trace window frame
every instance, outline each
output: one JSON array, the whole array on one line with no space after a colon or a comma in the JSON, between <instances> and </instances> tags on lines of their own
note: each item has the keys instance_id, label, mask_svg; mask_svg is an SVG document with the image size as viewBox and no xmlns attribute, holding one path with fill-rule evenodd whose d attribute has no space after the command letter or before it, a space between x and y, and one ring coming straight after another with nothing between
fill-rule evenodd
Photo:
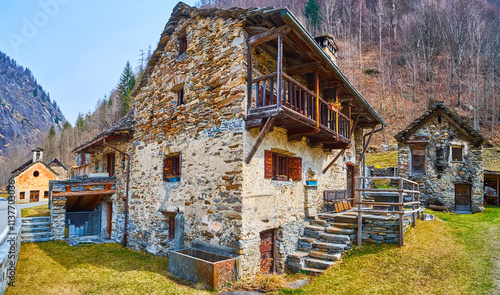
<instances>
[{"instance_id":1,"label":"window frame","mask_svg":"<svg viewBox=\"0 0 500 295\"><path fill-rule=\"evenodd\" d=\"M277 181L302 181L302 158L288 155L278 152L274 152L271 150L264 150L264 178L266 178Z\"/></svg>"},{"instance_id":2,"label":"window frame","mask_svg":"<svg viewBox=\"0 0 500 295\"><path fill-rule=\"evenodd\" d=\"M281 181L288 181L289 179L289 156L282 154L273 152L272 154L273 160L273 175L272 179L274 180Z\"/></svg>"},{"instance_id":3,"label":"window frame","mask_svg":"<svg viewBox=\"0 0 500 295\"><path fill-rule=\"evenodd\" d=\"M464 162L464 150L465 150L464 146L460 145L456 145L452 144L450 147L450 162ZM454 149L460 149L460 160L455 160L454 153L453 154Z\"/></svg>"},{"instance_id":4,"label":"window frame","mask_svg":"<svg viewBox=\"0 0 500 295\"><path fill-rule=\"evenodd\" d=\"M178 38L179 52L179 56L180 56L186 53L187 49L187 36L184 32L184 34L181 34Z\"/></svg>"},{"instance_id":5,"label":"window frame","mask_svg":"<svg viewBox=\"0 0 500 295\"><path fill-rule=\"evenodd\" d=\"M181 177L181 154L177 154L179 155L174 155L165 157L163 160L163 181L166 182L176 182L180 181ZM171 162L171 167L169 170L173 171L169 174L167 174L167 164L170 160ZM178 178L177 180L174 178Z\"/></svg>"},{"instance_id":6,"label":"window frame","mask_svg":"<svg viewBox=\"0 0 500 295\"><path fill-rule=\"evenodd\" d=\"M44 197L42 198L47 199L49 198L49 191L44 191Z\"/></svg>"},{"instance_id":7,"label":"window frame","mask_svg":"<svg viewBox=\"0 0 500 295\"><path fill-rule=\"evenodd\" d=\"M410 146L410 154L411 174L412 176L425 175L426 175L426 145L414 145ZM421 170L416 170L416 167L415 162L416 156L421 157L423 157ZM414 151L422 151L424 155L415 155Z\"/></svg>"},{"instance_id":8,"label":"window frame","mask_svg":"<svg viewBox=\"0 0 500 295\"><path fill-rule=\"evenodd\" d=\"M180 89L177 93L177 106L183 105L184 103L185 94L184 91L184 87Z\"/></svg>"},{"instance_id":9,"label":"window frame","mask_svg":"<svg viewBox=\"0 0 500 295\"><path fill-rule=\"evenodd\" d=\"M25 192L23 191L19 193L21 194L19 195L21 200L24 200L25 198Z\"/></svg>"}]
</instances>

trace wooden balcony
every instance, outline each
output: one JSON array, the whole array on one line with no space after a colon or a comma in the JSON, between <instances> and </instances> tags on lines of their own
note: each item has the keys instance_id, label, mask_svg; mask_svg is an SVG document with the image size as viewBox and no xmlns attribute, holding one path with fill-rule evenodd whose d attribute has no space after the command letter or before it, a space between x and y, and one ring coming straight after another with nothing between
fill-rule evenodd
<instances>
[{"instance_id":1,"label":"wooden balcony","mask_svg":"<svg viewBox=\"0 0 500 295\"><path fill-rule=\"evenodd\" d=\"M285 73L276 72L271 74L259 77L251 80L251 88L249 87L248 105L246 123L246 128L262 127L268 117L274 117L274 126L285 128L288 132L288 141L301 141L305 136L310 147L317 147L322 143L325 150L342 149L349 146L351 134L351 119L339 111L331 104L327 102L314 92Z\"/></svg>"}]
</instances>

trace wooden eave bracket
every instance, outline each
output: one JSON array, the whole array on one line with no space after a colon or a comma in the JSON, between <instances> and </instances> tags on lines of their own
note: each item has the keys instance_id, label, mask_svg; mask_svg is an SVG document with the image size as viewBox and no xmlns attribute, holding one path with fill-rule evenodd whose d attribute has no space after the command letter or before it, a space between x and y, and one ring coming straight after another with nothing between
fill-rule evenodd
<instances>
[{"instance_id":1,"label":"wooden eave bracket","mask_svg":"<svg viewBox=\"0 0 500 295\"><path fill-rule=\"evenodd\" d=\"M363 154L365 154L371 140L372 136L373 136L376 125L373 125L372 129L370 133L367 141L366 142L364 147L363 148Z\"/></svg>"},{"instance_id":2,"label":"wooden eave bracket","mask_svg":"<svg viewBox=\"0 0 500 295\"><path fill-rule=\"evenodd\" d=\"M255 153L262 142L266 134L270 131L273 126L273 124L275 119L274 115L270 117L269 116L259 135L250 152L246 158L245 161L246 164L249 164Z\"/></svg>"},{"instance_id":3,"label":"wooden eave bracket","mask_svg":"<svg viewBox=\"0 0 500 295\"><path fill-rule=\"evenodd\" d=\"M282 25L284 26L277 27L272 29L265 32L260 33L249 38L248 39L248 45L255 46L269 41L274 39L278 37L279 33L283 35L288 33L291 29L292 28L287 25Z\"/></svg>"},{"instance_id":4,"label":"wooden eave bracket","mask_svg":"<svg viewBox=\"0 0 500 295\"><path fill-rule=\"evenodd\" d=\"M323 173L324 175L337 160L338 158L344 154L346 149L342 149L335 157L323 170Z\"/></svg>"}]
</instances>

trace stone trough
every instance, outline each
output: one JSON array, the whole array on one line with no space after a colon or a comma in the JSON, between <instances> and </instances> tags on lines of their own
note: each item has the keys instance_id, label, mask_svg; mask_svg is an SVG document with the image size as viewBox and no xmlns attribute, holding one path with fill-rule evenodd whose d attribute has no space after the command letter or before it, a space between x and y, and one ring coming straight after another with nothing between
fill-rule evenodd
<instances>
[{"instance_id":1,"label":"stone trough","mask_svg":"<svg viewBox=\"0 0 500 295\"><path fill-rule=\"evenodd\" d=\"M174 251L169 252L169 272L178 277L191 282L204 284L211 289L220 289L228 283L236 279L237 275L237 259L233 257L230 257L193 248Z\"/></svg>"}]
</instances>

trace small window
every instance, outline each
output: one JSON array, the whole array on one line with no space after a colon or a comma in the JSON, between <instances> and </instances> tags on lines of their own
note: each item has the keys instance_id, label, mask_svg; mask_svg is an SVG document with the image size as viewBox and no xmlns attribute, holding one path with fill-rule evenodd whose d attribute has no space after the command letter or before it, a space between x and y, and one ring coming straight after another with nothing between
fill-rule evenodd
<instances>
[{"instance_id":1,"label":"small window","mask_svg":"<svg viewBox=\"0 0 500 295\"><path fill-rule=\"evenodd\" d=\"M187 36L184 34L180 36L178 40L179 42L179 55L181 55L186 52L187 46Z\"/></svg>"},{"instance_id":2,"label":"small window","mask_svg":"<svg viewBox=\"0 0 500 295\"><path fill-rule=\"evenodd\" d=\"M452 151L452 161L461 162L463 161L463 147L461 146L453 146L451 147Z\"/></svg>"},{"instance_id":3,"label":"small window","mask_svg":"<svg viewBox=\"0 0 500 295\"><path fill-rule=\"evenodd\" d=\"M44 198L48 198L49 196L49 192L48 191L44 191Z\"/></svg>"},{"instance_id":4,"label":"small window","mask_svg":"<svg viewBox=\"0 0 500 295\"><path fill-rule=\"evenodd\" d=\"M38 177L39 176L39 172L38 171L34 171L33 174L34 177Z\"/></svg>"},{"instance_id":5,"label":"small window","mask_svg":"<svg viewBox=\"0 0 500 295\"><path fill-rule=\"evenodd\" d=\"M25 199L25 192L20 192L20 199Z\"/></svg>"},{"instance_id":6,"label":"small window","mask_svg":"<svg viewBox=\"0 0 500 295\"><path fill-rule=\"evenodd\" d=\"M178 98L177 99L177 105L181 105L184 104L184 90L183 88L179 90L177 94Z\"/></svg>"},{"instance_id":7,"label":"small window","mask_svg":"<svg viewBox=\"0 0 500 295\"><path fill-rule=\"evenodd\" d=\"M425 146L412 146L411 149L411 160L412 174L415 175L425 175Z\"/></svg>"},{"instance_id":8,"label":"small window","mask_svg":"<svg viewBox=\"0 0 500 295\"><path fill-rule=\"evenodd\" d=\"M272 178L273 180L286 181L290 179L295 180L301 180L302 170L302 159L298 157L290 157L286 155L269 151L265 151L265 178Z\"/></svg>"},{"instance_id":9,"label":"small window","mask_svg":"<svg viewBox=\"0 0 500 295\"><path fill-rule=\"evenodd\" d=\"M163 180L169 182L175 182L180 181L181 169L181 159L180 155L176 155L176 156L167 157L164 159L164 163Z\"/></svg>"}]
</instances>

